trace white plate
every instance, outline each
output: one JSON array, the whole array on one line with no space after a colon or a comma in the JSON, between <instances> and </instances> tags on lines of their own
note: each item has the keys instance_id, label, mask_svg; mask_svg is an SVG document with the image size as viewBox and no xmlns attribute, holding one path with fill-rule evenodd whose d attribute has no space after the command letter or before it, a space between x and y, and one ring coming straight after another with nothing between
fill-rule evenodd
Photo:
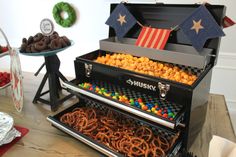
<instances>
[{"instance_id":1,"label":"white plate","mask_svg":"<svg viewBox=\"0 0 236 157\"><path fill-rule=\"evenodd\" d=\"M0 144L2 140L3 142L3 140L8 133L13 127L14 122L13 118L9 115L3 112L0 112Z\"/></svg>"}]
</instances>

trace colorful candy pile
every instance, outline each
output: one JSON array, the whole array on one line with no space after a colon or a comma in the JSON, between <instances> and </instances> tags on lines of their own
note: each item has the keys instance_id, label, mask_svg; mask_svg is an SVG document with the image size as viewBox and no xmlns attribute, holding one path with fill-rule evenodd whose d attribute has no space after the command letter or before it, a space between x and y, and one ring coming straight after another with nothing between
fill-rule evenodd
<instances>
[{"instance_id":1,"label":"colorful candy pile","mask_svg":"<svg viewBox=\"0 0 236 157\"><path fill-rule=\"evenodd\" d=\"M98 85L87 83L86 82L84 83L79 84L79 87L98 93L98 94L106 96L119 101L136 107L143 110L154 114L168 119L171 120L172 120L175 118L175 114L172 112L171 108L161 108L158 103L153 103L155 104L149 103L144 103L142 99L140 98L136 99L136 100L132 98L129 99L126 95L122 95L116 92L109 92L107 89L96 86Z\"/></svg>"}]
</instances>

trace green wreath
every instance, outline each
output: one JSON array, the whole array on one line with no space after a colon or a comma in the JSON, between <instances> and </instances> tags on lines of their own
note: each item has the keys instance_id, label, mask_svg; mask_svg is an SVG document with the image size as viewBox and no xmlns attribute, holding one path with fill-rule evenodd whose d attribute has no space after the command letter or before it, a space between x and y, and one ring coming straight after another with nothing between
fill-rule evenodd
<instances>
[{"instance_id":1,"label":"green wreath","mask_svg":"<svg viewBox=\"0 0 236 157\"><path fill-rule=\"evenodd\" d=\"M64 2L60 2L56 4L53 8L53 16L57 24L61 25L63 27L69 27L73 25L76 20L76 13L72 6L68 3ZM68 15L68 16L65 20L62 16L61 18L61 14L62 12L66 12Z\"/></svg>"}]
</instances>

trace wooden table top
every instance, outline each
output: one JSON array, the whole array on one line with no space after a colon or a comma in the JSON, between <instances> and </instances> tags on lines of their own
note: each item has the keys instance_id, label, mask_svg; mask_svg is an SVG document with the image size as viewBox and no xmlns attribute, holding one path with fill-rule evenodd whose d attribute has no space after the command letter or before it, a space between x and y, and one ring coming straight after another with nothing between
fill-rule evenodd
<instances>
[{"instance_id":1,"label":"wooden table top","mask_svg":"<svg viewBox=\"0 0 236 157\"><path fill-rule=\"evenodd\" d=\"M15 124L30 129L29 133L24 137L2 156L4 157L22 157L26 156L35 157L77 157L81 156L86 157L95 157L102 156L97 151L53 127L51 125L45 118L49 115L53 115L56 113L52 113L49 106L42 104L33 104L32 101L38 87L41 81L42 76L34 77L33 73L24 73L24 106L22 112L18 113L15 109L12 102L10 95L4 96L0 95L0 111L5 112L9 114L14 117ZM206 122L205 123L203 129L199 135L190 149L196 155L199 157L207 157L209 145L212 135L217 135L228 139L232 141L236 142L236 138L233 132L232 126L229 118L229 114L227 110L225 101L224 96L211 94L209 99ZM76 100L76 98L72 98L64 103L57 112L59 112L65 108L73 104Z\"/></svg>"}]
</instances>

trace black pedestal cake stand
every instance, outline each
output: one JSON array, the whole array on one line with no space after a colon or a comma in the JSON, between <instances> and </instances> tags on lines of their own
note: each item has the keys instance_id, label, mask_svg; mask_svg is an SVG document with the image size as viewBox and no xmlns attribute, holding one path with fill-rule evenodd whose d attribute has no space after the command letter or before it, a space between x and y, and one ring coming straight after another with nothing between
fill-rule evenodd
<instances>
[{"instance_id":1,"label":"black pedestal cake stand","mask_svg":"<svg viewBox=\"0 0 236 157\"><path fill-rule=\"evenodd\" d=\"M37 91L35 96L33 100L33 103L36 104L37 102L41 102L43 103L51 106L51 111L56 111L58 107L58 105L62 103L67 100L73 96L75 96L73 94L69 94L65 96L62 98L60 98L60 92L64 89L61 85L60 80L65 81L63 82L68 81L62 74L59 70L60 66L60 61L57 55L55 54L57 53L67 48L68 47L60 49L46 52L34 53L20 53L29 56L44 56L45 61L35 74L36 77L38 74L45 65L46 67L46 73L43 78ZM49 89L48 90L43 92L43 89L47 81L48 80ZM42 98L45 94L49 94L49 100Z\"/></svg>"}]
</instances>

